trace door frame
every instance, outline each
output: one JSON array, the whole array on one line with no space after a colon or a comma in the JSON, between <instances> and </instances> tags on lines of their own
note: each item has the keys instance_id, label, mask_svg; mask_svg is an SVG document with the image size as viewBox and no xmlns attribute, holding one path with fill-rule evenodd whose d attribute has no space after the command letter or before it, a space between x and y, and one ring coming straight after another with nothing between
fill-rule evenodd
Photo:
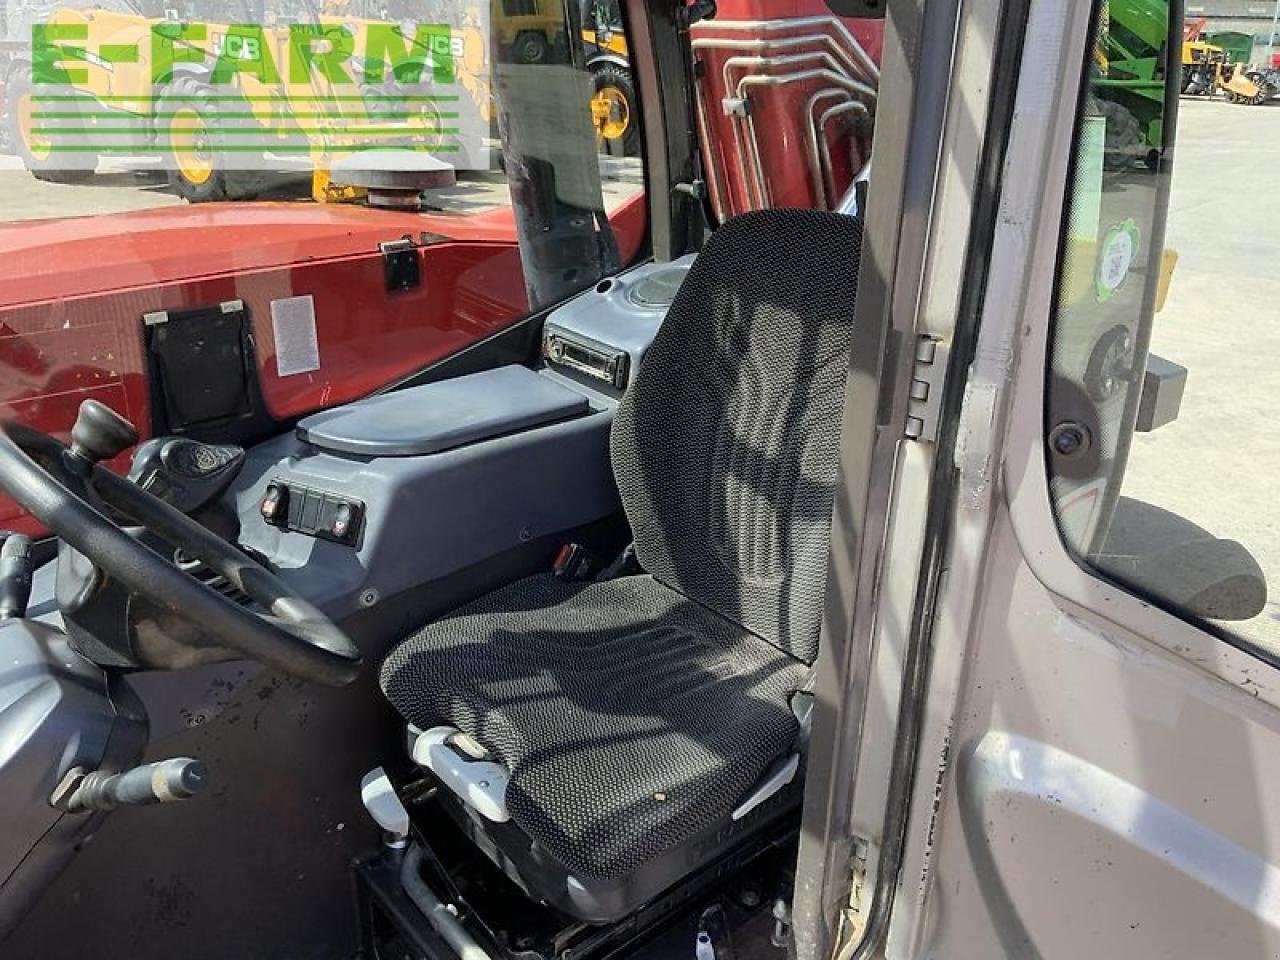
<instances>
[{"instance_id":1,"label":"door frame","mask_svg":"<svg viewBox=\"0 0 1280 960\"><path fill-rule=\"evenodd\" d=\"M914 956L925 950L941 897L935 864L944 798L956 789L956 743L983 607L990 599L983 589L997 537L1012 538L1032 577L1066 617L1079 620L1155 672L1209 692L1229 684L1243 712L1280 708L1280 672L1238 642L1216 635L1145 600L1083 564L1068 549L1056 522L1046 456L1046 390L1061 250L1085 59L1092 32L1093 5L1059 1L1031 4L1025 26L1025 49L1034 51L1035 68L1019 78L1013 95L999 193L999 214L991 242L972 366L966 373L965 399L956 416L955 486L944 516L929 518L946 522L948 542L938 574L936 602L928 608L927 632L911 636L929 665L917 704L921 719L915 763L894 773L911 784L905 849L892 898L892 917L885 935L895 955Z\"/></svg>"},{"instance_id":2,"label":"door frame","mask_svg":"<svg viewBox=\"0 0 1280 960\"><path fill-rule=\"evenodd\" d=\"M1024 0L912 0L888 6L871 194L865 233L833 529L822 647L815 672L815 709L793 915L795 941L799 960L865 956L889 934L910 824L910 789L919 751L935 604L946 567L949 526L958 485L955 454L963 436L958 419L984 301L1013 107L1030 4ZM937 439L918 442L904 438L916 343L924 334L950 349Z\"/></svg>"}]
</instances>

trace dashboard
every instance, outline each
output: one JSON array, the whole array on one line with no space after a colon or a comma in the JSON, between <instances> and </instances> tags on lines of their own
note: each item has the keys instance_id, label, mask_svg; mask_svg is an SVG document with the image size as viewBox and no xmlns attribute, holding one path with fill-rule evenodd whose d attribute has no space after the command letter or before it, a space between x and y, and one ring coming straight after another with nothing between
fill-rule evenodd
<instances>
[{"instance_id":1,"label":"dashboard","mask_svg":"<svg viewBox=\"0 0 1280 960\"><path fill-rule=\"evenodd\" d=\"M688 257L674 263L647 264L604 281L553 311L545 323L541 360L535 367L509 366L382 394L308 417L293 432L251 450L231 490L243 547L268 559L282 577L335 620L341 620L419 586L439 580L515 548L610 517L621 510L609 460L609 434L617 404L636 374L693 259Z\"/></svg>"}]
</instances>

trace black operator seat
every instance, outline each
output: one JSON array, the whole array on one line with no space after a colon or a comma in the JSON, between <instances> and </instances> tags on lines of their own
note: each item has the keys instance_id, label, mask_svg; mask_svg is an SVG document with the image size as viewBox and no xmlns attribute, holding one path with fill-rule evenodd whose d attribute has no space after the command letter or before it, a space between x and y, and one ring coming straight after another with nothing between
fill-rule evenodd
<instances>
[{"instance_id":1,"label":"black operator seat","mask_svg":"<svg viewBox=\"0 0 1280 960\"><path fill-rule=\"evenodd\" d=\"M406 638L386 660L380 677L385 694L406 720L421 730L452 728L505 772L505 809L497 817L459 803L455 814L477 844L533 896L592 923L617 919L723 854L752 831L799 804L801 723L794 703L817 654L860 249L860 222L837 213L772 209L740 216L717 231L697 258L616 417L611 444L613 467L643 573L604 582L565 582L549 574L528 578L488 595Z\"/></svg>"}]
</instances>

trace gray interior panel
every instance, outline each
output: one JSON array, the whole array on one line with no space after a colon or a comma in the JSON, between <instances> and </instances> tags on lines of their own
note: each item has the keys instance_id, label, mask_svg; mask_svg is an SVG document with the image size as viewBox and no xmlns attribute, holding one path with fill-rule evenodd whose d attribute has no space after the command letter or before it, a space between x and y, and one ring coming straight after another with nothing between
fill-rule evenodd
<instances>
[{"instance_id":1,"label":"gray interior panel","mask_svg":"<svg viewBox=\"0 0 1280 960\"><path fill-rule=\"evenodd\" d=\"M609 458L609 439L619 391L563 366L549 364L536 371L521 367L506 367L386 394L307 418L296 432L253 449L233 491L244 545L269 557L283 578L330 615L340 619L404 591L450 575L530 541L568 531L618 513L621 508ZM626 353L637 369L692 258L675 264L645 264L571 300L549 316L547 325ZM363 524L354 546L287 530L265 521L259 508L271 483L348 497L364 505Z\"/></svg>"},{"instance_id":2,"label":"gray interior panel","mask_svg":"<svg viewBox=\"0 0 1280 960\"><path fill-rule=\"evenodd\" d=\"M693 254L673 262L660 264L647 264L602 282L593 289L568 302L551 314L545 326L544 351L554 338L562 338L589 347L600 347L626 355L632 379L638 369L694 259ZM551 362L552 367L580 382L589 382L613 397L620 393L610 386L596 382L565 365Z\"/></svg>"},{"instance_id":3,"label":"gray interior panel","mask_svg":"<svg viewBox=\"0 0 1280 960\"><path fill-rule=\"evenodd\" d=\"M584 417L507 435L434 454L412 457L358 458L325 452L289 435L255 450L241 477L237 500L242 526L241 543L270 557L282 576L332 616L342 617L407 589L437 579L532 540L609 516L620 509L606 450L613 411L599 407ZM358 544L353 547L284 530L266 523L259 510L262 493L274 481L344 494L364 502L366 513Z\"/></svg>"},{"instance_id":4,"label":"gray interior panel","mask_svg":"<svg viewBox=\"0 0 1280 960\"><path fill-rule=\"evenodd\" d=\"M401 457L431 454L589 413L588 397L555 383L522 366L509 366L373 397L347 406L315 414L298 424L297 437L324 451L374 457Z\"/></svg>"}]
</instances>

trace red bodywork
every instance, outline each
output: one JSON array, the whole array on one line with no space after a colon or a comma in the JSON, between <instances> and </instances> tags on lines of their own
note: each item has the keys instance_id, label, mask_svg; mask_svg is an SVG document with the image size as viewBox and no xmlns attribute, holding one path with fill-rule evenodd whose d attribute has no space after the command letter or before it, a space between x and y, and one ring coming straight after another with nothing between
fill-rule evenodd
<instances>
[{"instance_id":1,"label":"red bodywork","mask_svg":"<svg viewBox=\"0 0 1280 960\"><path fill-rule=\"evenodd\" d=\"M152 421L143 344L143 315L243 300L253 324L262 394L272 416L283 420L356 399L507 327L528 312L512 214L508 208L469 216L396 213L353 206L294 203L231 203L0 225L0 255L6 267L0 285L0 415L64 434L83 398L101 399L145 430ZM723 66L730 55L801 56L804 62L751 66L732 75L783 75L806 68L851 62L851 38L878 64L883 33L880 21L847 20L837 26L821 0L721 0L718 20L697 27L695 38L758 44L757 50L699 49L705 70L701 93L714 201L722 217L763 205L748 182L753 170L737 150L732 117L724 112ZM827 207L845 191L870 148L857 129L833 121L822 131L832 163L820 183L810 163L806 103L830 82L815 77L752 90L752 112L768 206ZM269 302L306 293L314 296L322 369L316 373L282 378L277 374ZM422 286L407 293L387 294L379 242L427 233L439 239L420 249ZM638 194L610 215L626 262L635 258L646 230L644 196ZM0 499L0 526L36 532L35 524L7 500Z\"/></svg>"},{"instance_id":2,"label":"red bodywork","mask_svg":"<svg viewBox=\"0 0 1280 960\"><path fill-rule=\"evenodd\" d=\"M712 201L721 218L763 207L834 208L870 154L870 113L848 103L865 97L849 90L834 74L851 74L863 55L877 71L883 45L883 20L835 19L821 0L721 0L716 19L699 24L693 32L695 56L702 66L698 102ZM757 147L761 177L754 177L753 137ZM744 91L751 101L747 107L734 109ZM763 197L752 179L763 180ZM817 169L813 154L818 146Z\"/></svg>"},{"instance_id":3,"label":"red bodywork","mask_svg":"<svg viewBox=\"0 0 1280 960\"><path fill-rule=\"evenodd\" d=\"M7 267L0 285L0 411L48 432L65 433L82 399L96 397L145 430L151 419L142 316L242 299L252 320L263 397L273 417L285 419L350 401L493 334L528 312L511 210L462 217L392 213L351 206L254 203L182 207L91 218L0 225L0 256ZM277 376L270 301L305 294L314 296L322 370L284 378ZM422 286L404 293L387 294L379 242L425 233L452 238L420 248ZM638 194L611 216L625 258L634 258L645 228L644 197ZM10 501L0 502L0 526L36 530Z\"/></svg>"}]
</instances>

